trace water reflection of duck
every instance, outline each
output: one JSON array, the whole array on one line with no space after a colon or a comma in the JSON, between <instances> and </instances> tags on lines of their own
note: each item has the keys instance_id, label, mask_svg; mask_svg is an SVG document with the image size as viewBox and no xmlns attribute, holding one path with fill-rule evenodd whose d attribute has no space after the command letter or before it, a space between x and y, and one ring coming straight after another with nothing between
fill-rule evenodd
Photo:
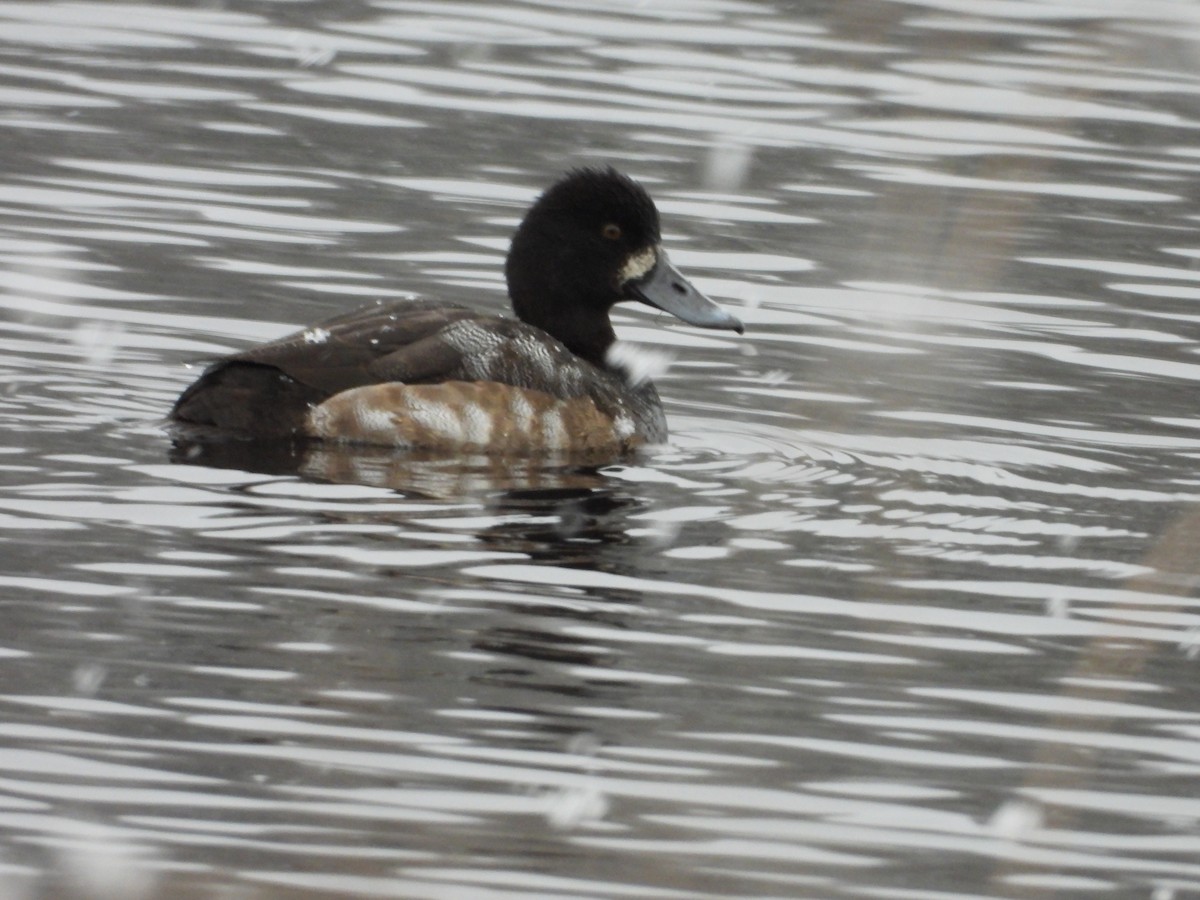
<instances>
[{"instance_id":1,"label":"water reflection of duck","mask_svg":"<svg viewBox=\"0 0 1200 900\"><path fill-rule=\"evenodd\" d=\"M505 266L510 298L519 321L480 313L456 304L427 300L378 303L216 361L177 400L170 416L188 437L224 435L252 438L319 438L438 451L478 451L501 454L553 451L618 453L638 444L664 441L667 428L656 388L646 379L639 383L613 355L616 339L609 319L610 307L624 300L638 300L668 312L693 325L742 331L741 323L694 288L671 264L660 244L659 214L642 186L614 170L575 170L550 187L532 206L514 236Z\"/></svg>"}]
</instances>

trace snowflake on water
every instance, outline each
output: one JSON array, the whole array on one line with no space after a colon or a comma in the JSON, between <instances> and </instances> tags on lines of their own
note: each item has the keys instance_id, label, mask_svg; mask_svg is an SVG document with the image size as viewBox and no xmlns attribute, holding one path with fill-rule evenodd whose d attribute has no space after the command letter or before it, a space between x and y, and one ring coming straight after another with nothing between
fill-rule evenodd
<instances>
[{"instance_id":1,"label":"snowflake on water","mask_svg":"<svg viewBox=\"0 0 1200 900\"><path fill-rule=\"evenodd\" d=\"M606 362L614 368L621 370L630 386L637 387L653 378L665 373L675 358L673 353L638 345L623 341L616 341L606 351Z\"/></svg>"}]
</instances>

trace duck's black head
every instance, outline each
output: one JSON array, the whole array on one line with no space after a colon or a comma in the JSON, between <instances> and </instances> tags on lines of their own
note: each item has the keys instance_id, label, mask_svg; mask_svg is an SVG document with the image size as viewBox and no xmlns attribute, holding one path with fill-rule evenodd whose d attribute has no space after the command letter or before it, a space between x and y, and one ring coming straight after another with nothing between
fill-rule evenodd
<instances>
[{"instance_id":1,"label":"duck's black head","mask_svg":"<svg viewBox=\"0 0 1200 900\"><path fill-rule=\"evenodd\" d=\"M520 319L553 335L578 355L600 366L615 337L609 319L609 309L622 300L637 300L670 312L690 324L742 331L741 323L694 288L670 263L661 246L659 216L653 201L640 185L614 169L575 169L549 188L531 207L514 236L505 266L512 306Z\"/></svg>"}]
</instances>

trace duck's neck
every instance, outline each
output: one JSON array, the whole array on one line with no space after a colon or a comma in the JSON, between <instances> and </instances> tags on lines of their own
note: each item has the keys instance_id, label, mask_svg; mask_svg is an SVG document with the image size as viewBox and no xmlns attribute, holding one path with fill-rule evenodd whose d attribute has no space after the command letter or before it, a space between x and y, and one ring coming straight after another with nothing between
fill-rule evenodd
<instances>
[{"instance_id":1,"label":"duck's neck","mask_svg":"<svg viewBox=\"0 0 1200 900\"><path fill-rule=\"evenodd\" d=\"M562 322L556 322L553 330L545 329L562 343L574 354L603 369L609 368L606 358L610 348L616 340L616 336L606 314L597 321L575 325L565 329Z\"/></svg>"},{"instance_id":2,"label":"duck's neck","mask_svg":"<svg viewBox=\"0 0 1200 900\"><path fill-rule=\"evenodd\" d=\"M584 306L558 310L553 314L548 312L543 314L540 307L521 304L514 299L514 309L521 320L546 332L561 342L574 354L603 369L611 368L606 361L606 356L616 337L607 312Z\"/></svg>"}]
</instances>

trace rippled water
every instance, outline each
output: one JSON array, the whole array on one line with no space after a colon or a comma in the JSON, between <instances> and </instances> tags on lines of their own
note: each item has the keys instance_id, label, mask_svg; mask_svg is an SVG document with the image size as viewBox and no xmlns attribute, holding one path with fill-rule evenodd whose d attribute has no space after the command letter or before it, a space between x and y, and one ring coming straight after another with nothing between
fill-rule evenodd
<instances>
[{"instance_id":1,"label":"rippled water","mask_svg":"<svg viewBox=\"0 0 1200 900\"><path fill-rule=\"evenodd\" d=\"M1200 429L1196 385L1200 377L1200 6L1190 2L761 2L479 3L317 1L140 6L98 2L0 3L0 415L1 419L0 878L4 898L551 897L963 898L1200 896ZM610 161L644 181L659 200L674 260L748 324L744 339L667 325L645 310L620 309L620 335L676 356L660 385L673 431L672 446L596 471L423 460L333 449L298 459L174 458L161 418L203 359L372 298L419 294L502 307L502 253L525 204L564 168Z\"/></svg>"}]
</instances>

